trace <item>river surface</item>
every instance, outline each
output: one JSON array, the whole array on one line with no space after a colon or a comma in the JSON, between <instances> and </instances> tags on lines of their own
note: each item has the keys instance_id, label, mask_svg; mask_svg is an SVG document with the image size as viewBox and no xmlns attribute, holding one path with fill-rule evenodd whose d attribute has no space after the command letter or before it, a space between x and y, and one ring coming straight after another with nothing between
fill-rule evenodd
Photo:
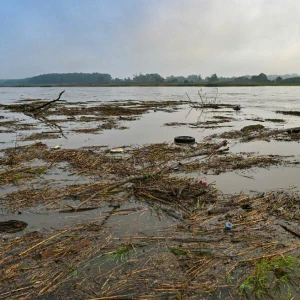
<instances>
[{"instance_id":1,"label":"river surface","mask_svg":"<svg viewBox=\"0 0 300 300\"><path fill-rule=\"evenodd\" d=\"M260 124L268 128L287 128L300 126L300 117L279 114L275 111L293 110L300 111L300 87L219 87L218 89L209 87L202 88L196 87L45 87L20 87L0 88L0 104L12 104L19 100L30 99L55 100L61 91L65 90L62 99L70 103L79 102L85 105L93 105L113 101L137 100L142 101L187 101L189 96L192 101L200 101L198 93L200 89L203 100L210 102L215 100L219 103L241 105L242 109L238 112L231 109L208 111L204 113L196 109L192 109L188 104L181 106L179 110L173 112L157 111L153 110L143 115L137 121L124 122L124 126L129 128L125 130L105 130L98 134L78 133L71 130L76 124L75 122L63 123L65 137L53 140L43 140L50 147L60 145L65 148L79 148L83 146L95 146L104 145L110 147L129 145L137 146L149 143L165 142L172 143L176 135L193 135L198 143L209 135L242 128L247 125ZM299 187L300 168L277 168L273 167L269 170L259 169L247 172L232 172L217 176L206 176L208 181L215 181L217 185L223 192L228 193L252 190L263 191L267 189ZM293 155L298 159L300 155L300 146L298 142L262 142L240 143L233 141L230 145L230 152L254 152L258 154ZM34 131L5 132L1 126L0 141L0 149L14 146L16 142L20 145L33 142L22 142L23 137L32 133L50 130L45 124L37 124ZM221 127L206 129L187 126L164 126L168 122L191 123L199 121L204 122L220 115L233 118L233 121ZM16 120L25 123L32 123L37 122L27 116L0 110L1 121ZM284 119L284 123L271 122L264 119ZM87 127L94 127L92 123L86 123Z\"/></svg>"},{"instance_id":2,"label":"river surface","mask_svg":"<svg viewBox=\"0 0 300 300\"><path fill-rule=\"evenodd\" d=\"M148 101L153 100L187 100L186 92L194 100L199 99L198 95L199 87L64 87L0 87L0 103L4 103L8 104L20 99L54 99L62 90L66 90L63 99L70 101L102 101L125 100L144 100ZM230 103L234 104L238 103L248 108L253 108L257 107L271 111L279 109L300 109L300 87L296 86L292 87L280 86L273 87L269 86L261 87L218 87L218 99L222 102ZM215 89L210 87L201 88L203 94L213 94Z\"/></svg>"},{"instance_id":3,"label":"river surface","mask_svg":"<svg viewBox=\"0 0 300 300\"><path fill-rule=\"evenodd\" d=\"M49 147L78 148L85 146L104 146L111 147L128 145L134 147L145 144L162 142L173 143L175 136L184 135L193 136L199 143L212 134L241 129L246 125L261 124L267 128L287 128L300 126L300 117L279 114L275 111L300 111L300 87L222 87L217 89L213 88L202 88L200 93L204 101L239 105L243 108L238 113L231 108L202 111L191 107L188 103L182 104L176 110L168 111L153 108L134 121L122 121L128 129L122 130L117 129L105 130L94 134L73 132L75 127L82 126L93 128L100 122L79 122L79 117L59 123L63 130L64 138L25 141L26 136L36 133L49 132L53 129L44 122L22 114L0 109L0 158L4 155L1 150L19 145L30 144L41 141ZM12 219L27 222L28 226L24 231L15 235L37 231L46 232L83 224L87 222L102 222L104 228L118 239L134 236L144 236L161 235L167 229L174 227L177 221L170 216L162 218L156 209L145 203L124 200L119 206L125 214L113 215L111 205L105 203L97 209L83 212L70 213L59 213L55 210L48 209L45 202L36 207L22 208L17 212L11 213L0 205L0 222ZM92 105L115 101L135 100L140 101L184 101L190 100L200 102L197 87L35 87L21 88L0 88L0 104L12 104L21 100L32 99L55 100L61 91L65 90L62 100L80 105ZM194 178L203 178L224 194L257 193L280 189L300 190L300 169L297 164L292 166L275 166L268 168L254 168L223 173L219 175L204 174L200 171L188 175ZM299 140L291 142L281 141L254 141L242 143L236 140L229 140L230 153L241 153L250 152L256 155L287 155L299 163L300 151ZM5 199L5 195L13 191L50 185L54 188L63 185L89 183L88 179L78 174L70 173L57 165L33 182L24 185L10 184L0 187L0 198ZM115 268L114 263L107 261L105 265L97 256L85 265L92 266L87 275L93 278L101 271ZM225 118L230 118L231 122L218 124L212 128L194 128L188 124L177 126L165 126L168 122L189 123L203 122ZM17 124L34 125L31 130L29 127L20 128L8 124L9 120ZM282 119L283 122L269 121L265 119ZM160 250L153 247L156 257ZM217 297L213 295L210 299L219 299L221 294ZM86 270L83 266L81 271L86 276ZM4 170L8 166L0 166L0 171ZM66 204L78 205L79 203L66 202ZM51 293L47 299L53 298ZM103 287L109 280L110 274Z\"/></svg>"},{"instance_id":4,"label":"river surface","mask_svg":"<svg viewBox=\"0 0 300 300\"><path fill-rule=\"evenodd\" d=\"M192 101L200 101L198 94L199 87L64 87L24 87L12 88L0 88L0 104L11 104L18 100L31 99L38 99L49 100L56 99L61 90L65 90L62 99L68 102L82 102L89 106L95 102L124 101L128 100L149 101L164 101L168 100L177 101L188 100L187 93ZM114 130L106 131L99 135L80 135L68 134L68 138L59 142L67 147L79 147L84 143L90 145L106 144L113 146L118 146L126 144L141 144L157 142L172 142L175 135L193 135L198 141L204 137L213 133L224 131L224 129L206 130L197 130L185 127L167 127L162 125L168 122L197 122L201 116L200 121L205 121L208 116L187 106L183 109L172 114L159 111L155 113L143 115L140 120L129 124L130 130L119 131ZM201 95L210 102L217 96L218 103L238 104L242 106L241 112L229 111L226 116L233 117L237 120L231 123L232 129L239 129L249 124L254 124L250 119L269 118L282 118L286 120L285 127L300 126L299 117L276 114L276 110L300 110L300 87L222 87L217 89L213 88L201 88ZM30 119L18 114L2 113L4 117L33 122ZM2 134L0 136L2 142L13 142L10 135ZM274 123L265 123L266 127L282 127L282 124ZM213 115L218 115L218 111L214 111ZM15 133L12 138L15 139Z\"/></svg>"}]
</instances>

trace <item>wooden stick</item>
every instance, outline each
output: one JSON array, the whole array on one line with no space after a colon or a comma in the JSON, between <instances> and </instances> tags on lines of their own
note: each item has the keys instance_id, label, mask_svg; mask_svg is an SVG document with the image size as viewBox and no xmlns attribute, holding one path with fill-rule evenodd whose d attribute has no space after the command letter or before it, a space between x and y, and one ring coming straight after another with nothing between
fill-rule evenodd
<instances>
[{"instance_id":1,"label":"wooden stick","mask_svg":"<svg viewBox=\"0 0 300 300\"><path fill-rule=\"evenodd\" d=\"M239 263L255 261L256 260L264 259L272 257L286 253L296 249L300 247L300 244L295 245L297 246L292 247L280 252L272 253L274 254L264 255L259 257L255 257L247 260L240 261Z\"/></svg>"},{"instance_id":2,"label":"wooden stick","mask_svg":"<svg viewBox=\"0 0 300 300\"><path fill-rule=\"evenodd\" d=\"M60 100L61 95L65 92L65 91L66 90L62 91L59 95L57 99L50 101L42 105L32 109L29 111L35 112L33 111L39 110L47 106L48 106L53 103Z\"/></svg>"},{"instance_id":3,"label":"wooden stick","mask_svg":"<svg viewBox=\"0 0 300 300\"><path fill-rule=\"evenodd\" d=\"M67 230L64 230L52 236L47 239L42 241L43 242L40 242L24 251L19 254L19 256L22 256L26 254L32 250L45 243L69 231L69 229L65 229Z\"/></svg>"},{"instance_id":4,"label":"wooden stick","mask_svg":"<svg viewBox=\"0 0 300 300\"><path fill-rule=\"evenodd\" d=\"M280 225L281 227L290 233L299 238L300 238L300 234L292 230L284 225Z\"/></svg>"}]
</instances>

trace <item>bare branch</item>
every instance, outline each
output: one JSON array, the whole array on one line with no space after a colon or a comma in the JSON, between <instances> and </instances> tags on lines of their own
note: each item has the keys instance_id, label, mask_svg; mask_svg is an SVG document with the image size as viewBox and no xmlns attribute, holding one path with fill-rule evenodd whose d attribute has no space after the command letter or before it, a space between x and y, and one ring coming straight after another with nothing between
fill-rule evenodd
<instances>
[{"instance_id":1,"label":"bare branch","mask_svg":"<svg viewBox=\"0 0 300 300\"><path fill-rule=\"evenodd\" d=\"M55 102L60 100L61 95L66 91L64 89L59 95L57 99L50 101L40 106L34 108L29 111L33 112L37 110L39 110L46 107Z\"/></svg>"}]
</instances>

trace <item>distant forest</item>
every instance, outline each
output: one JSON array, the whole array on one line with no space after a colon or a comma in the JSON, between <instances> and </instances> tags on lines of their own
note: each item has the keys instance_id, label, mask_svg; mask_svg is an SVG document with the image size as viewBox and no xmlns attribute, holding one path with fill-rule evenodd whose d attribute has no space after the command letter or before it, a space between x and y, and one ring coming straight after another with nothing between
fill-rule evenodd
<instances>
[{"instance_id":1,"label":"distant forest","mask_svg":"<svg viewBox=\"0 0 300 300\"><path fill-rule=\"evenodd\" d=\"M267 75L263 73L252 76L248 75L237 77L218 77L216 73L204 78L200 75L190 75L186 77L182 76L176 76L172 75L165 78L156 73L148 74L137 74L130 78L130 77L122 79L118 78L112 78L111 74L97 73L53 73L51 74L45 74L23 79L4 79L0 80L0 86L30 86L53 85L262 85L285 84L300 84L300 78L298 74L274 75Z\"/></svg>"}]
</instances>

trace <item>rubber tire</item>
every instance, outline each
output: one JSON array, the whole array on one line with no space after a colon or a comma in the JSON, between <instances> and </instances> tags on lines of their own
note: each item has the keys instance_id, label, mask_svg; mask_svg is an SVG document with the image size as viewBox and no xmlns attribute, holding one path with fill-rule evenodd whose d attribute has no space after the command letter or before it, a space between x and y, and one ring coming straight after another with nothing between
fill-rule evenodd
<instances>
[{"instance_id":1,"label":"rubber tire","mask_svg":"<svg viewBox=\"0 0 300 300\"><path fill-rule=\"evenodd\" d=\"M178 136L174 138L174 142L177 143L189 143L187 144L193 143L195 142L195 138L190 136Z\"/></svg>"}]
</instances>

